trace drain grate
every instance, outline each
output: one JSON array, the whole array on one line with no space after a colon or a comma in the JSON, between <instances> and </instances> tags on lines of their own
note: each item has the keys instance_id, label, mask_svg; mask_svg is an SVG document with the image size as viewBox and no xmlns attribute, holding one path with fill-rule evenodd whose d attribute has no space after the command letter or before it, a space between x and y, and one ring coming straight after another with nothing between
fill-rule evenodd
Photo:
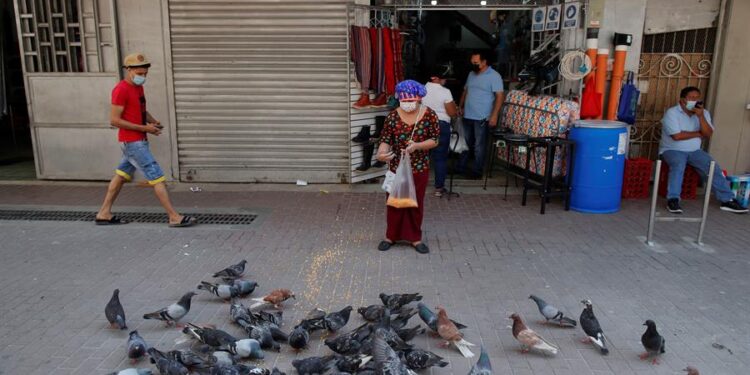
<instances>
[{"instance_id":1,"label":"drain grate","mask_svg":"<svg viewBox=\"0 0 750 375\"><path fill-rule=\"evenodd\" d=\"M52 221L94 221L96 213L85 211L49 211L27 210L0 210L0 220ZM251 214L229 214L207 213L183 213L183 215L188 215L196 218L199 224L234 225L250 225L257 219L257 215ZM117 216L129 222L140 223L159 223L166 224L168 221L168 216L164 213L124 212L117 212Z\"/></svg>"}]
</instances>

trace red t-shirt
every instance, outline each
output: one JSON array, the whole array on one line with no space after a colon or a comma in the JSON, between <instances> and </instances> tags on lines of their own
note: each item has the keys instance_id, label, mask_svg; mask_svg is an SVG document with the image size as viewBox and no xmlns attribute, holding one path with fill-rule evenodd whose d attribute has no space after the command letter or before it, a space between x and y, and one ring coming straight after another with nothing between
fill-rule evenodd
<instances>
[{"instance_id":1,"label":"red t-shirt","mask_svg":"<svg viewBox=\"0 0 750 375\"><path fill-rule=\"evenodd\" d=\"M131 84L124 80L121 80L112 91L111 104L124 107L121 118L131 123L145 126L147 119L146 101L143 87ZM124 129L119 129L118 138L118 142L130 142L146 140L146 133Z\"/></svg>"}]
</instances>

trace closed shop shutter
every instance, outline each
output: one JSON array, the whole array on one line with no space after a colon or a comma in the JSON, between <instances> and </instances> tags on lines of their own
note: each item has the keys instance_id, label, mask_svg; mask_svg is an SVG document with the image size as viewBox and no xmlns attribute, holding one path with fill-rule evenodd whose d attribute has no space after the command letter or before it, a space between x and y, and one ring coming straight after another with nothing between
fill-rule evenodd
<instances>
[{"instance_id":1,"label":"closed shop shutter","mask_svg":"<svg viewBox=\"0 0 750 375\"><path fill-rule=\"evenodd\" d=\"M298 1L246 0L219 1L169 0L170 27L179 160L181 180L219 182L293 182L300 179L312 182L331 183L346 182L350 168L349 142L349 84L347 74L347 0Z\"/></svg>"}]
</instances>

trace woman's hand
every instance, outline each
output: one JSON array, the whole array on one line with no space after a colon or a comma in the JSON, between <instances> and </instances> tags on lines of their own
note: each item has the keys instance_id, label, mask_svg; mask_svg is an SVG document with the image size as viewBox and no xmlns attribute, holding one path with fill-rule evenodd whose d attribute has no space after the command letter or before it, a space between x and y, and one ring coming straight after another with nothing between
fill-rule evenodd
<instances>
[{"instance_id":1,"label":"woman's hand","mask_svg":"<svg viewBox=\"0 0 750 375\"><path fill-rule=\"evenodd\" d=\"M389 162L395 158L395 154L391 151L389 150L387 151L379 151L376 157L377 160L383 162Z\"/></svg>"},{"instance_id":2,"label":"woman's hand","mask_svg":"<svg viewBox=\"0 0 750 375\"><path fill-rule=\"evenodd\" d=\"M405 150L406 153L411 154L415 151L419 149L416 142L415 144L413 141L409 141L409 142Z\"/></svg>"}]
</instances>

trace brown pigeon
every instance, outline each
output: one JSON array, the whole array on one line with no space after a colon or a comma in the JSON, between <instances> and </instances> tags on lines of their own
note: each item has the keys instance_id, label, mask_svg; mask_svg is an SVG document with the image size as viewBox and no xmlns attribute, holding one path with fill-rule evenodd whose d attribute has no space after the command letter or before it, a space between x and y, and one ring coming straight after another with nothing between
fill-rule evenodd
<instances>
[{"instance_id":1,"label":"brown pigeon","mask_svg":"<svg viewBox=\"0 0 750 375\"><path fill-rule=\"evenodd\" d=\"M522 352L526 353L531 349L537 350L545 354L556 355L559 349L546 341L541 336L526 326L519 315L514 312L509 318L513 320L513 335L523 346Z\"/></svg>"},{"instance_id":2,"label":"brown pigeon","mask_svg":"<svg viewBox=\"0 0 750 375\"><path fill-rule=\"evenodd\" d=\"M249 308L253 309L261 306L267 304L271 304L276 308L280 308L281 303L285 301L290 298L296 299L295 295L288 289L275 289L269 294L263 297L251 299L256 302Z\"/></svg>"},{"instance_id":3,"label":"brown pigeon","mask_svg":"<svg viewBox=\"0 0 750 375\"><path fill-rule=\"evenodd\" d=\"M446 310L441 307L437 307L438 314L437 329L439 336L447 342L443 346L454 344L464 357L469 358L474 356L469 347L475 345L463 339L463 334L458 329L456 325L448 318Z\"/></svg>"}]
</instances>

